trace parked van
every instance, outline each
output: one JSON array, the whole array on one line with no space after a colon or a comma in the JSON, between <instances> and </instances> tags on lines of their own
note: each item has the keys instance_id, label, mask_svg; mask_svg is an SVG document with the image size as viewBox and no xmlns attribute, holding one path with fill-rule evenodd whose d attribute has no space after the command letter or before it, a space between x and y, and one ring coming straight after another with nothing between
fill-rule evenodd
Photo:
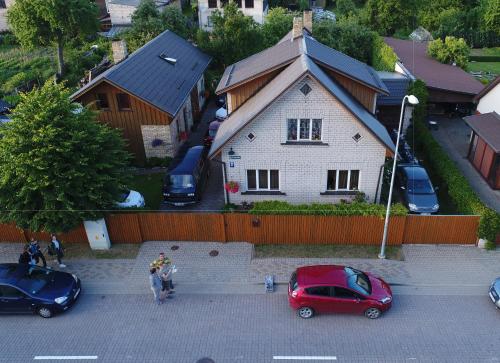
<instances>
[{"instance_id":1,"label":"parked van","mask_svg":"<svg viewBox=\"0 0 500 363\"><path fill-rule=\"evenodd\" d=\"M168 171L164 179L163 194L165 202L178 206L195 203L199 201L208 179L209 169L209 162L206 157L208 149L203 146L194 146L188 150L181 163L172 170Z\"/></svg>"}]
</instances>

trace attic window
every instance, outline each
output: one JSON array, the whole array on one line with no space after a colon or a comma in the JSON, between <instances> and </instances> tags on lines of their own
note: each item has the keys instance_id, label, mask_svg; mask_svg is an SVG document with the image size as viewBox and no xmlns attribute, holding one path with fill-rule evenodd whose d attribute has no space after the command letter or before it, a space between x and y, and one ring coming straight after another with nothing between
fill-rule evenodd
<instances>
[{"instance_id":1,"label":"attic window","mask_svg":"<svg viewBox=\"0 0 500 363\"><path fill-rule=\"evenodd\" d=\"M169 57L164 53L161 53L159 56L159 57L167 62L172 65L175 65L177 63L177 59Z\"/></svg>"},{"instance_id":2,"label":"attic window","mask_svg":"<svg viewBox=\"0 0 500 363\"><path fill-rule=\"evenodd\" d=\"M301 92L306 96L309 94L312 89L307 83L303 85L300 89Z\"/></svg>"},{"instance_id":3,"label":"attic window","mask_svg":"<svg viewBox=\"0 0 500 363\"><path fill-rule=\"evenodd\" d=\"M251 132L247 134L246 137L251 143L255 138L256 137L254 133L252 132Z\"/></svg>"},{"instance_id":4,"label":"attic window","mask_svg":"<svg viewBox=\"0 0 500 363\"><path fill-rule=\"evenodd\" d=\"M359 133L357 133L352 137L354 140L354 141L358 142L362 137Z\"/></svg>"}]
</instances>

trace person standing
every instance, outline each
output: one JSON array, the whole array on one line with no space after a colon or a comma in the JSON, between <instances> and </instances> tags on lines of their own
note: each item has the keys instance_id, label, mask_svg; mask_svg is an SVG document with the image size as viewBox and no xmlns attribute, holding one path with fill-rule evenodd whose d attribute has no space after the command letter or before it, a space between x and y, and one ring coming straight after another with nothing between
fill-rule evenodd
<instances>
[{"instance_id":1,"label":"person standing","mask_svg":"<svg viewBox=\"0 0 500 363\"><path fill-rule=\"evenodd\" d=\"M62 263L62 257L64 256L63 251L62 245L57 239L55 235L52 235L51 246L53 252L56 256L60 268L64 268L67 266L66 265Z\"/></svg>"},{"instance_id":2,"label":"person standing","mask_svg":"<svg viewBox=\"0 0 500 363\"><path fill-rule=\"evenodd\" d=\"M30 241L29 248L32 255L38 265L39 259L41 259L43 263L43 267L46 268L47 266L46 260L40 248L40 246L37 240L36 240L32 237Z\"/></svg>"},{"instance_id":3,"label":"person standing","mask_svg":"<svg viewBox=\"0 0 500 363\"><path fill-rule=\"evenodd\" d=\"M159 305L163 302L160 297L161 289L162 287L162 283L160 278L155 267L150 268L150 274L149 279L150 283L150 287L153 292L154 296L155 302Z\"/></svg>"},{"instance_id":4,"label":"person standing","mask_svg":"<svg viewBox=\"0 0 500 363\"><path fill-rule=\"evenodd\" d=\"M20 255L18 262L21 264L31 264L32 258L32 256L30 252L29 245L27 244L23 246L23 251Z\"/></svg>"}]
</instances>

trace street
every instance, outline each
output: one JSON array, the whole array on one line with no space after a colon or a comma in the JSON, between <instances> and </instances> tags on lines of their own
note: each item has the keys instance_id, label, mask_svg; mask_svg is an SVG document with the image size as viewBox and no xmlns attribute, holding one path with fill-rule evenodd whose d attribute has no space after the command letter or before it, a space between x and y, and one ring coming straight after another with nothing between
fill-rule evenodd
<instances>
[{"instance_id":1,"label":"street","mask_svg":"<svg viewBox=\"0 0 500 363\"><path fill-rule=\"evenodd\" d=\"M27 315L0 316L3 335L0 336L1 362L27 362L49 356L66 357L85 356L101 362L179 362L193 363L206 356L217 362L272 362L281 357L283 362L300 357L328 358L343 362L499 362L500 358L498 328L500 312L496 310L486 294L467 296L445 295L395 295L393 308L378 320L370 320L362 316L348 315L319 315L309 320L300 319L289 309L283 285L275 294L189 294L179 283L177 296L161 306L154 305L151 294L124 294L116 295L84 294L70 311L50 319Z\"/></svg>"}]
</instances>

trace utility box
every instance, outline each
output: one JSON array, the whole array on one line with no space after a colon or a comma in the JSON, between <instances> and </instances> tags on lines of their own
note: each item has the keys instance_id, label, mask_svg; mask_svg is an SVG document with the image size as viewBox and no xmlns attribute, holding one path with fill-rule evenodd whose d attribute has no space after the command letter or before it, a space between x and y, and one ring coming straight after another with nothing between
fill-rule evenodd
<instances>
[{"instance_id":1,"label":"utility box","mask_svg":"<svg viewBox=\"0 0 500 363\"><path fill-rule=\"evenodd\" d=\"M274 276L272 275L267 275L265 278L265 288L266 292L274 292Z\"/></svg>"},{"instance_id":2,"label":"utility box","mask_svg":"<svg viewBox=\"0 0 500 363\"><path fill-rule=\"evenodd\" d=\"M84 226L86 233L91 249L96 250L105 250L110 249L111 245L107 229L105 219L100 219L95 221L84 221Z\"/></svg>"}]
</instances>

